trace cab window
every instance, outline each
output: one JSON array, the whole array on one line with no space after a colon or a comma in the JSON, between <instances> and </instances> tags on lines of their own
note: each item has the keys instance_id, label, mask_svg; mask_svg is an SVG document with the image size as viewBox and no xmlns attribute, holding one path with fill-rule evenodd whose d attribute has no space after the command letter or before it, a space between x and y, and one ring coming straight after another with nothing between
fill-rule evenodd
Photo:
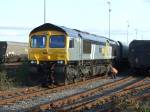
<instances>
[{"instance_id":1,"label":"cab window","mask_svg":"<svg viewBox=\"0 0 150 112\"><path fill-rule=\"evenodd\" d=\"M65 46L65 36L63 35L52 35L50 38L50 42L49 47L52 48L64 48Z\"/></svg>"},{"instance_id":2,"label":"cab window","mask_svg":"<svg viewBox=\"0 0 150 112\"><path fill-rule=\"evenodd\" d=\"M31 48L45 48L46 46L46 36L39 35L35 35L31 37Z\"/></svg>"}]
</instances>

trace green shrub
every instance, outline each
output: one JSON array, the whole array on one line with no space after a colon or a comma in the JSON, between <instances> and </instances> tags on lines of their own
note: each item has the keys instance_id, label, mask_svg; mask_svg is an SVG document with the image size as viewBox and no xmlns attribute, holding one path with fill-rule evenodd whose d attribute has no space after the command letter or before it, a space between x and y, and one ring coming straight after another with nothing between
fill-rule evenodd
<instances>
[{"instance_id":1,"label":"green shrub","mask_svg":"<svg viewBox=\"0 0 150 112\"><path fill-rule=\"evenodd\" d=\"M13 85L13 80L8 78L8 76L6 72L2 71L1 73L0 71L0 90L5 90L10 88L13 87L14 83Z\"/></svg>"},{"instance_id":2,"label":"green shrub","mask_svg":"<svg viewBox=\"0 0 150 112\"><path fill-rule=\"evenodd\" d=\"M33 84L33 82L30 77L32 75L29 72L29 68L30 68L28 64L26 63L21 63L23 64L16 67L12 67L12 68L1 66L0 69L0 90L4 90L9 89L13 87L20 87L30 85L32 86Z\"/></svg>"}]
</instances>

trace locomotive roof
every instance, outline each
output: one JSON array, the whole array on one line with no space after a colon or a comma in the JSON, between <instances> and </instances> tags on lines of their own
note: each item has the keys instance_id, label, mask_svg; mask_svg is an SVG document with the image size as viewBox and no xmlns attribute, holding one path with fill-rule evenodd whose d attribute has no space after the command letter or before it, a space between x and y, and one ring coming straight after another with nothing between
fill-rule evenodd
<instances>
[{"instance_id":1,"label":"locomotive roof","mask_svg":"<svg viewBox=\"0 0 150 112\"><path fill-rule=\"evenodd\" d=\"M88 33L89 32L84 32L76 29L72 29L62 26L58 26L48 23L46 23L42 25L38 27L37 27L30 32L30 34L35 33L41 31L46 31L50 30L54 31L54 30L63 32L68 35L68 36L73 38L80 37L84 39L95 41L102 42L107 42L105 41L109 40L109 42L113 44L115 41L114 41L103 36L100 36Z\"/></svg>"}]
</instances>

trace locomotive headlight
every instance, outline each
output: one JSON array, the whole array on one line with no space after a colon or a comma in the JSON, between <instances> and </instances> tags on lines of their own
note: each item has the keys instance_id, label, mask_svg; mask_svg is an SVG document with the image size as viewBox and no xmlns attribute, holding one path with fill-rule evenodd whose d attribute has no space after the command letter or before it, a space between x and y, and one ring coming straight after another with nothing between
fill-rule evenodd
<instances>
[{"instance_id":1,"label":"locomotive headlight","mask_svg":"<svg viewBox=\"0 0 150 112\"><path fill-rule=\"evenodd\" d=\"M32 61L29 63L34 64L37 62L32 60Z\"/></svg>"},{"instance_id":2,"label":"locomotive headlight","mask_svg":"<svg viewBox=\"0 0 150 112\"><path fill-rule=\"evenodd\" d=\"M59 64L61 64L65 63L61 60L56 62Z\"/></svg>"}]
</instances>

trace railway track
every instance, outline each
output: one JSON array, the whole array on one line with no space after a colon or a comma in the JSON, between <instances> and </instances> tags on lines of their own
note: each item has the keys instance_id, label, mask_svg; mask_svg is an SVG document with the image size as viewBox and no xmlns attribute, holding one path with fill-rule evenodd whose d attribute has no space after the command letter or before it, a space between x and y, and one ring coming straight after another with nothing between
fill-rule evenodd
<instances>
[{"instance_id":1,"label":"railway track","mask_svg":"<svg viewBox=\"0 0 150 112\"><path fill-rule=\"evenodd\" d=\"M11 91L1 91L0 94L0 99L1 101L15 97L14 98L16 97L25 95L33 93L43 91L48 89L42 88L39 86L33 86L35 87L30 87L19 89L18 89Z\"/></svg>"},{"instance_id":2,"label":"railway track","mask_svg":"<svg viewBox=\"0 0 150 112\"><path fill-rule=\"evenodd\" d=\"M150 88L150 84L149 85L144 85L139 87L135 87L134 89L133 88L128 90L121 91L116 93L104 96L97 99L95 99L91 101L88 101L78 105L72 106L71 108L67 108L67 109L66 108L59 111L72 111L73 110L73 111L80 111L80 110L84 110L84 109L90 109L96 106L96 105L102 105L108 102L111 102L111 100L113 97L121 97L129 93L132 92L132 89L133 89L134 92L134 89L137 89L136 93L137 91L140 92L143 89L143 90L147 88Z\"/></svg>"},{"instance_id":3,"label":"railway track","mask_svg":"<svg viewBox=\"0 0 150 112\"><path fill-rule=\"evenodd\" d=\"M50 86L47 88L39 88L36 86L37 87L32 87L28 88L20 89L14 92L0 92L0 101L1 99L0 105L5 105L12 104L20 100L30 99L31 98L35 96L38 97L36 96L40 96L48 94L55 93L59 91L62 91L63 90L72 88L81 86L87 83L94 82L92 81L97 81L102 79L105 77L98 77L96 78L95 78L88 80L76 83L66 85L58 86Z\"/></svg>"},{"instance_id":4,"label":"railway track","mask_svg":"<svg viewBox=\"0 0 150 112\"><path fill-rule=\"evenodd\" d=\"M132 95L128 96L131 97L127 99L126 96L127 98L127 95L123 97L124 99L120 101L122 101L126 99L127 102L128 102L127 106L131 106L130 107L134 105L137 105L138 101L143 101L144 99L148 99L149 98L150 100L150 94L149 93L145 93L139 96L130 96ZM96 107L97 105L97 109L96 109L93 111L100 112L113 112L116 108L117 107L112 107L112 104L114 106L113 102L114 104L114 102L111 101L105 104L104 105L102 104L98 104L94 106ZM118 97L116 98L115 99L115 100L119 100L121 98ZM105 105L105 107L106 108L102 109L102 105L103 107ZM132 109L134 108L136 107L132 107ZM100 106L101 108L101 109L99 108Z\"/></svg>"},{"instance_id":5,"label":"railway track","mask_svg":"<svg viewBox=\"0 0 150 112\"><path fill-rule=\"evenodd\" d=\"M147 83L143 85L145 79L139 80L132 83L125 87L125 88L117 91L120 91L116 93L112 93L107 95L99 95L99 97L98 98L94 96L98 96L98 94L99 94L109 89L114 89L119 85L122 83L126 83L131 80L135 80L134 79L133 77L128 77L112 83L107 84L97 88L95 88L85 92L77 94L61 99L54 101L50 103L44 104L39 106L40 110L44 111L45 110L49 110L51 109L57 111L64 111L62 112L71 111L80 111L86 108L90 108L94 105L101 103L104 103L109 101L114 95L119 96L127 94L130 91L136 87L141 89L144 88L150 87L150 84L147 85Z\"/></svg>"},{"instance_id":6,"label":"railway track","mask_svg":"<svg viewBox=\"0 0 150 112\"><path fill-rule=\"evenodd\" d=\"M95 105L100 104L104 104L107 102L111 102L111 98L115 96L123 95L128 94L128 92L135 88L149 88L149 83L144 81L149 78L146 78L140 79L130 76L124 78L107 83L105 83L97 87L88 89L78 93L73 93L70 95L66 96L62 98L57 98L59 99L49 101L44 103L40 103L36 105L23 108L24 111L43 111L47 110L62 111L79 111L88 108L92 108L94 104ZM68 85L64 85L60 87L48 88L47 89L41 88L39 89L34 87L22 89L16 92L2 93L0 93L1 98L0 107L8 105L13 105L19 101L24 101L28 99L31 99L35 97L41 97L53 94L56 94L60 92L65 91L68 89L73 89L81 87L81 88L85 86L88 83L92 83L100 81L105 78L103 77L99 77L89 80L87 80L83 82L79 82L72 84Z\"/></svg>"}]
</instances>

